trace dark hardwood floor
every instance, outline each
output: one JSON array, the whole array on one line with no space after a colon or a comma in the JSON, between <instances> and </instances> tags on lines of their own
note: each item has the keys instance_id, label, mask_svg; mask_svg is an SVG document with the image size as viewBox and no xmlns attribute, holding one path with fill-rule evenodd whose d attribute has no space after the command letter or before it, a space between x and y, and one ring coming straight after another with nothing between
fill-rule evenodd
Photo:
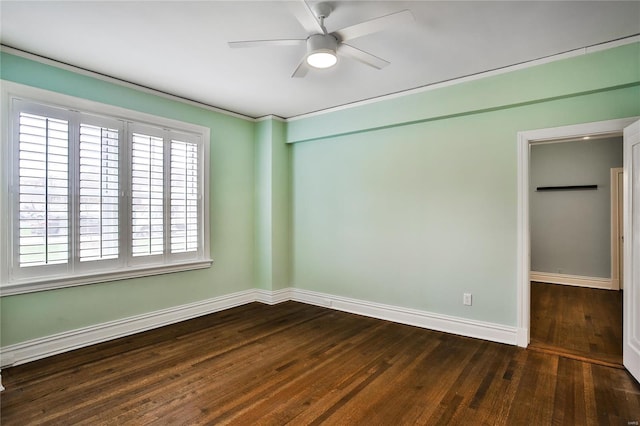
<instances>
[{"instance_id":1,"label":"dark hardwood floor","mask_svg":"<svg viewBox=\"0 0 640 426\"><path fill-rule=\"evenodd\" d=\"M42 424L127 425L271 424L402 425L478 425L627 425L640 420L640 385L623 370L514 347L407 326L293 302L270 306L255 303L8 369L1 371L6 389L1 396L1 422L2 426Z\"/></svg>"},{"instance_id":2,"label":"dark hardwood floor","mask_svg":"<svg viewBox=\"0 0 640 426\"><path fill-rule=\"evenodd\" d=\"M531 282L531 317L530 344L532 349L539 349L614 366L622 366L622 292L616 291Z\"/></svg>"}]
</instances>

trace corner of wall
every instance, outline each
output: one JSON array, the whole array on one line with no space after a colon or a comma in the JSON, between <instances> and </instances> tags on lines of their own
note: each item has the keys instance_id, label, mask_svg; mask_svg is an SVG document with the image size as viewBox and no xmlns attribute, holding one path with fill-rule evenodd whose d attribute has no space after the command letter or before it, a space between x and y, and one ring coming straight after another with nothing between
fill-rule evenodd
<instances>
[{"instance_id":1,"label":"corner of wall","mask_svg":"<svg viewBox=\"0 0 640 426\"><path fill-rule=\"evenodd\" d=\"M288 286L290 265L289 222L290 201L289 194L289 148L286 143L286 123L276 118L270 117L259 121L256 126L255 138L256 142L255 179L256 194L255 217L256 228L255 249L255 287L266 290L277 290Z\"/></svg>"}]
</instances>

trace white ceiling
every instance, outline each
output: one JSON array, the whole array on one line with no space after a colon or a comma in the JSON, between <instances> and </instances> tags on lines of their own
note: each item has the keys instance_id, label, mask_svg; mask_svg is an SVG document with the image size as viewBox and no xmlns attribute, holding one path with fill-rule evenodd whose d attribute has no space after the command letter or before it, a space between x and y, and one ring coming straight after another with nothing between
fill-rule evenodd
<instances>
[{"instance_id":1,"label":"white ceiling","mask_svg":"<svg viewBox=\"0 0 640 426\"><path fill-rule=\"evenodd\" d=\"M344 57L333 69L311 70L304 79L289 78L306 51L302 46L231 49L226 42L251 39L306 38L307 34L291 12L292 5L284 1L78 1L4 1L0 2L0 40L5 45L175 95L253 117L273 114L286 118L474 74L630 36L640 34L640 1L469 1L331 1L334 10L326 22L328 32L403 9L411 9L416 24L393 28L351 41L352 45L390 61L391 65L379 71Z\"/></svg>"}]
</instances>

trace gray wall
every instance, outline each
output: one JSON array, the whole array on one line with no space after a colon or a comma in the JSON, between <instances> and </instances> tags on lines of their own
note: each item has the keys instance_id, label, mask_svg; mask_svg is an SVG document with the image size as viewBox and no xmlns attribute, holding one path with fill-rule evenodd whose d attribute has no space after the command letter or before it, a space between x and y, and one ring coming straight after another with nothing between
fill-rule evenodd
<instances>
[{"instance_id":1,"label":"gray wall","mask_svg":"<svg viewBox=\"0 0 640 426\"><path fill-rule=\"evenodd\" d=\"M535 145L531 146L530 180L531 271L606 278L611 276L610 252L610 168L622 167L622 137ZM597 184L597 190L536 192L537 186L582 185Z\"/></svg>"}]
</instances>

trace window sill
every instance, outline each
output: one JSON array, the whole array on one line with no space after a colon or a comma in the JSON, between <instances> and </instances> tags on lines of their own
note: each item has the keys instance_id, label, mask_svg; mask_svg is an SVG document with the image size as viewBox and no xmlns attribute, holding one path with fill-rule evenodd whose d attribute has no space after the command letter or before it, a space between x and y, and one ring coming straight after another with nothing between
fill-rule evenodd
<instances>
[{"instance_id":1,"label":"window sill","mask_svg":"<svg viewBox=\"0 0 640 426\"><path fill-rule=\"evenodd\" d=\"M113 272L113 271L61 277L45 277L39 280L30 279L26 281L9 283L0 285L0 297L64 288L120 280L144 277L177 272L209 268L214 261L210 259L205 259L152 267L129 267L125 269Z\"/></svg>"}]
</instances>

